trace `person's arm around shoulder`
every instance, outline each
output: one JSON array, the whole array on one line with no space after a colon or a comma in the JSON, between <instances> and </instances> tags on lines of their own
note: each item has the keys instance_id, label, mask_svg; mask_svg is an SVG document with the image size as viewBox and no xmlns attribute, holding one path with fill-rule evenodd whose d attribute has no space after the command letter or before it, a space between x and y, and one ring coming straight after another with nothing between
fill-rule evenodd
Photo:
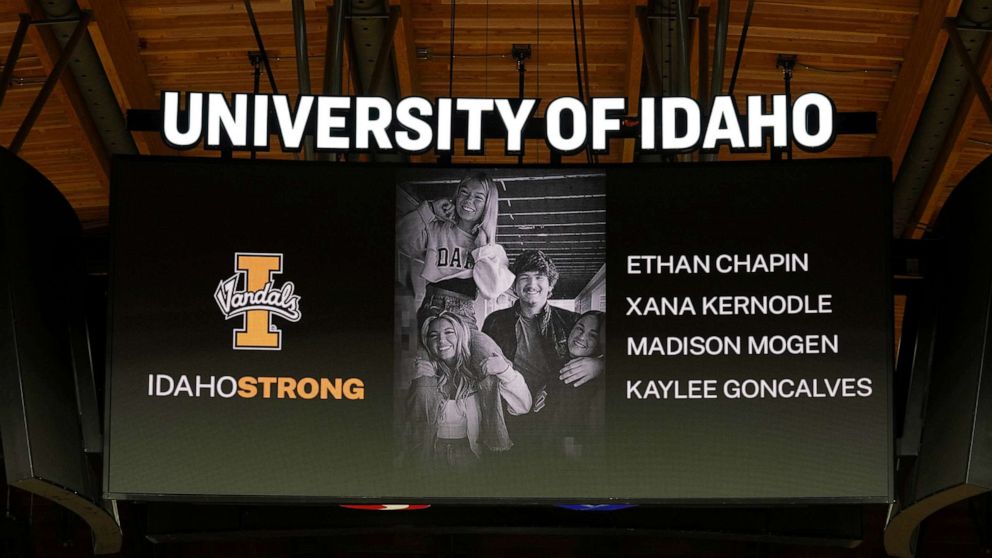
<instances>
[{"instance_id":1,"label":"person's arm around shoulder","mask_svg":"<svg viewBox=\"0 0 992 558\"><path fill-rule=\"evenodd\" d=\"M397 222L396 231L397 246L400 252L415 258L422 258L427 248L428 227L434 222L450 220L455 212L450 200L440 199L439 200L427 201L422 202L416 209L405 215Z\"/></svg>"},{"instance_id":2,"label":"person's arm around shoulder","mask_svg":"<svg viewBox=\"0 0 992 558\"><path fill-rule=\"evenodd\" d=\"M474 361L479 363L483 372L487 375L494 376L498 379L500 395L507 404L507 411L513 415L521 415L529 412L532 405L532 399L529 387L521 374L512 367L512 363L504 356L500 348L491 337L481 332L474 335L471 341L471 349Z\"/></svg>"},{"instance_id":3,"label":"person's arm around shoulder","mask_svg":"<svg viewBox=\"0 0 992 558\"><path fill-rule=\"evenodd\" d=\"M507 404L507 411L512 415L520 415L528 413L532 406L532 397L529 389L522 375L512 367L512 363L503 357L490 357L484 364L485 373L496 377L499 382L500 395Z\"/></svg>"},{"instance_id":4,"label":"person's arm around shoulder","mask_svg":"<svg viewBox=\"0 0 992 558\"><path fill-rule=\"evenodd\" d=\"M602 357L578 357L571 360L560 370L559 377L564 383L577 387L589 382L601 376L605 373L605 359Z\"/></svg>"}]
</instances>

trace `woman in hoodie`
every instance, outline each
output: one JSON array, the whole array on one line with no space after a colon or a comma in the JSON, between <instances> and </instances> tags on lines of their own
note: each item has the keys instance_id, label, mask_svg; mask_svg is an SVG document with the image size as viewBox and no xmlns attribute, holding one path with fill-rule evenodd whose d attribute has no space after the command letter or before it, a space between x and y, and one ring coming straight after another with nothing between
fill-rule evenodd
<instances>
[{"instance_id":1,"label":"woman in hoodie","mask_svg":"<svg viewBox=\"0 0 992 558\"><path fill-rule=\"evenodd\" d=\"M427 317L446 311L462 316L472 331L478 332L474 302L478 295L491 299L497 297L512 285L515 276L510 272L505 251L496 241L499 200L498 188L494 180L485 173L475 172L462 179L455 188L452 198L423 202L417 209L401 218L397 226L397 244L399 251L425 264L420 275L427 283L425 296L417 314L418 327Z\"/></svg>"}]
</instances>

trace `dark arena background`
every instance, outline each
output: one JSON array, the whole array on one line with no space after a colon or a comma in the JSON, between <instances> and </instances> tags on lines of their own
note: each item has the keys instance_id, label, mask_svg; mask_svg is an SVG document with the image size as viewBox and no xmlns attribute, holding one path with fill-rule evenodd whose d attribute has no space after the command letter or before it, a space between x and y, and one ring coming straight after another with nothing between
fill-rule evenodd
<instances>
[{"instance_id":1,"label":"dark arena background","mask_svg":"<svg viewBox=\"0 0 992 558\"><path fill-rule=\"evenodd\" d=\"M992 554L992 361L988 356L992 297L992 0L0 0L0 558L422 556L971 557ZM560 277L550 286L548 260Z\"/></svg>"}]
</instances>

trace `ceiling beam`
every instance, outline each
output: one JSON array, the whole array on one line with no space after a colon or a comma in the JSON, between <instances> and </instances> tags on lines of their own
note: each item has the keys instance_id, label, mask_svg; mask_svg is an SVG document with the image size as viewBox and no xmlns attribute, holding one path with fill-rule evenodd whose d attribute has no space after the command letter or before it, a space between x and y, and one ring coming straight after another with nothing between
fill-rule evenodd
<instances>
[{"instance_id":1,"label":"ceiling beam","mask_svg":"<svg viewBox=\"0 0 992 558\"><path fill-rule=\"evenodd\" d=\"M926 226L935 218L938 207L943 198L942 193L952 186L951 179L958 166L958 161L976 124L986 119L985 111L973 84L969 85L962 99L947 137L935 163L934 170L930 175L920 195L919 201L904 231L904 236L912 238L921 238L926 230ZM992 82L992 41L987 40L979 56L977 67L983 83Z\"/></svg>"},{"instance_id":2,"label":"ceiling beam","mask_svg":"<svg viewBox=\"0 0 992 558\"><path fill-rule=\"evenodd\" d=\"M92 40L119 104L124 112L130 109L157 109L159 105L159 97L148 75L147 70L139 53L139 40L131 29L125 12L119 0L77 0L80 7L92 11L95 23L89 27ZM141 154L165 155L178 153L164 145L158 134L150 132L133 132L132 135Z\"/></svg>"},{"instance_id":3,"label":"ceiling beam","mask_svg":"<svg viewBox=\"0 0 992 558\"><path fill-rule=\"evenodd\" d=\"M897 175L932 84L947 42L947 34L943 27L944 19L955 16L960 8L962 0L928 0L920 3L920 10L904 54L901 69L895 83L888 103L882 115L878 133L871 151L872 156L888 156L892 161L893 176Z\"/></svg>"},{"instance_id":4,"label":"ceiling beam","mask_svg":"<svg viewBox=\"0 0 992 558\"><path fill-rule=\"evenodd\" d=\"M636 5L631 5L628 9L628 30L629 42L626 68L627 74L625 82L628 102L628 114L635 115L639 114L639 104L644 51L644 44L641 34ZM628 163L634 161L635 145L635 138L624 138L623 143L622 161Z\"/></svg>"},{"instance_id":5,"label":"ceiling beam","mask_svg":"<svg viewBox=\"0 0 992 558\"><path fill-rule=\"evenodd\" d=\"M77 83L71 72L63 72L54 93L61 103L75 119L79 126L71 128L78 133L77 141L88 154L98 182L105 191L109 190L110 164L110 157ZM28 38L37 54L42 67L47 74L51 75L62 49L50 26L31 25L28 29ZM24 4L33 19L45 19L47 16L36 3L30 0L25 0Z\"/></svg>"}]
</instances>

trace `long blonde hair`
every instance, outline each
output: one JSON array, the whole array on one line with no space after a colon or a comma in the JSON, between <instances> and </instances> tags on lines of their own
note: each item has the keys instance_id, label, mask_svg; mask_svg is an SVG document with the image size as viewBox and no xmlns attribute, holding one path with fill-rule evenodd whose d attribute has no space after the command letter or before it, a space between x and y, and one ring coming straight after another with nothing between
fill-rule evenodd
<instances>
[{"instance_id":1,"label":"long blonde hair","mask_svg":"<svg viewBox=\"0 0 992 558\"><path fill-rule=\"evenodd\" d=\"M475 225L472 231L473 235L477 235L479 230L484 230L490 243L495 243L497 230L499 207L499 189L496 181L485 172L478 171L465 176L456 186L453 194L452 199L456 199L459 191L462 187L472 182L478 182L483 185L486 191L486 198L483 216L480 222Z\"/></svg>"},{"instance_id":2,"label":"long blonde hair","mask_svg":"<svg viewBox=\"0 0 992 558\"><path fill-rule=\"evenodd\" d=\"M471 369L471 354L469 344L471 333L463 318L451 312L443 311L437 315L428 317L424 322L421 329L421 341L426 350L438 378L438 390L448 398L457 400L468 396L477 391L480 378ZM454 366L450 366L441 359L428 339L431 325L438 320L447 320L452 326L456 333L455 356Z\"/></svg>"}]
</instances>

